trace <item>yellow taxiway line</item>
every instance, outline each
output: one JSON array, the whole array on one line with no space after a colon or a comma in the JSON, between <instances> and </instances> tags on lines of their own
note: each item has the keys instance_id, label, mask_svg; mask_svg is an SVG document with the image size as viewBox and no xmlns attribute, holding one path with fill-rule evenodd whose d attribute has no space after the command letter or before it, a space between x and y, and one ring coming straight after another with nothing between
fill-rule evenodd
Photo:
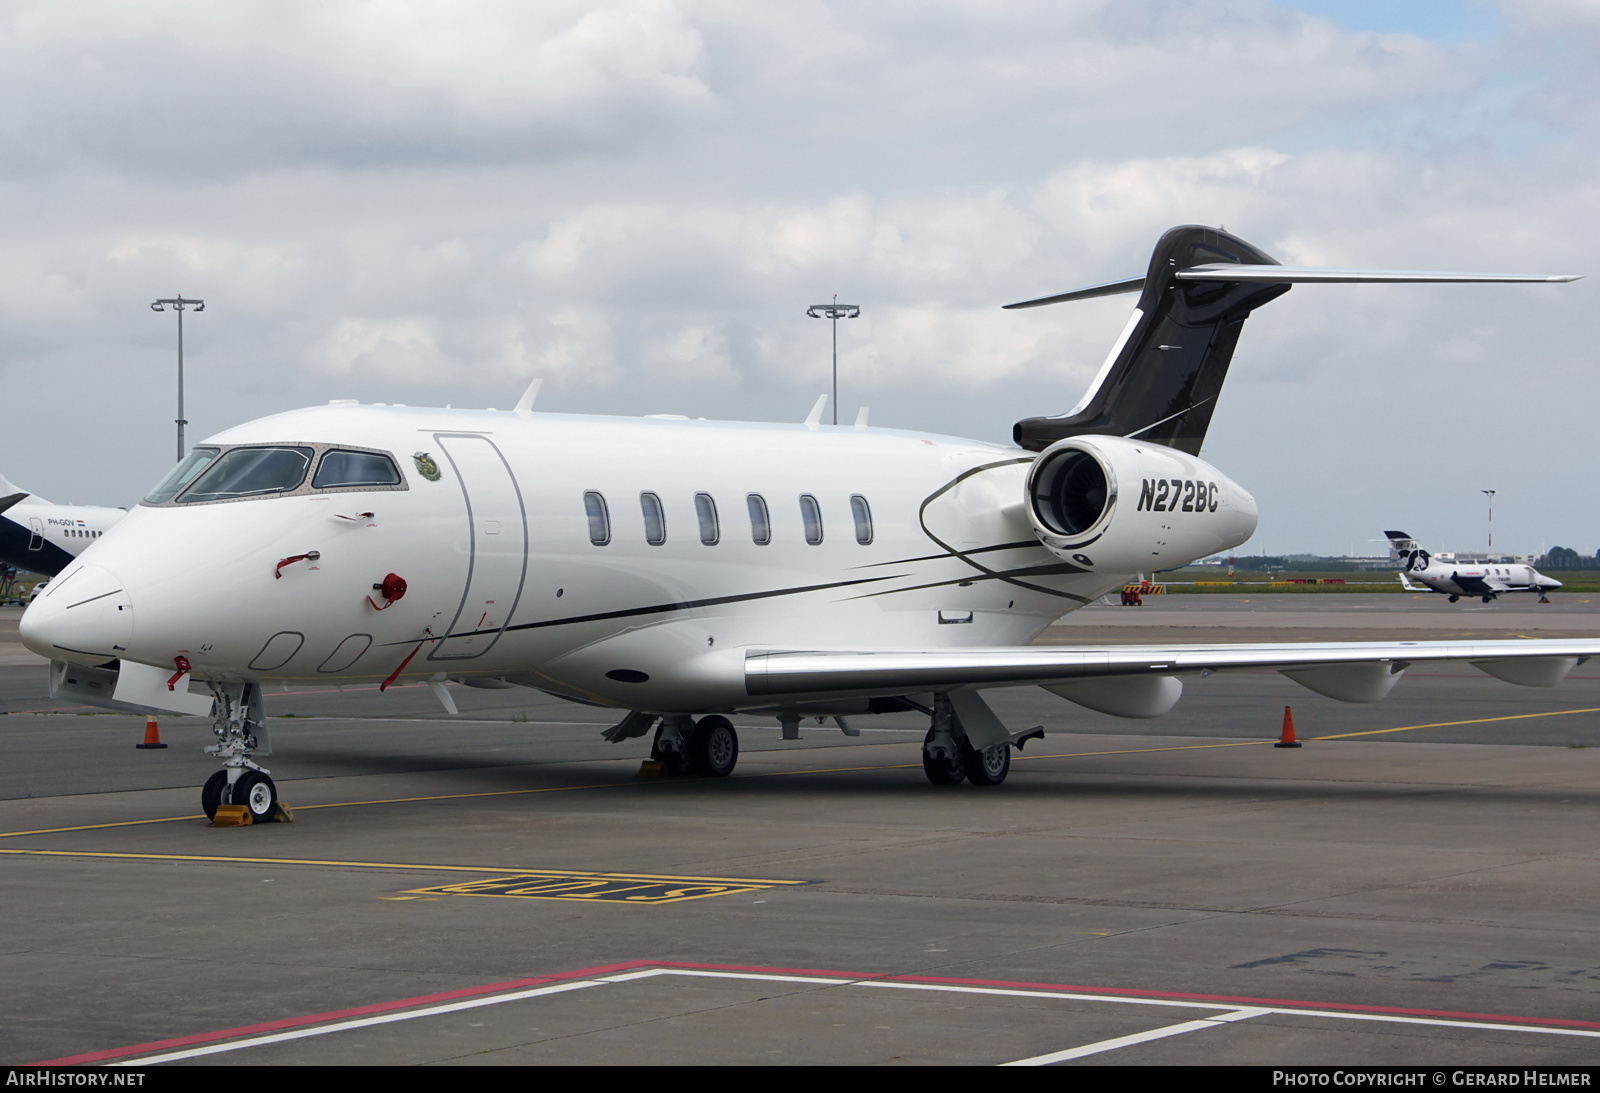
<instances>
[{"instance_id":1,"label":"yellow taxiway line","mask_svg":"<svg viewBox=\"0 0 1600 1093\"><path fill-rule=\"evenodd\" d=\"M0 853L9 855L223 863L270 865L363 868L411 871L435 871L485 873L526 877L544 876L568 878L573 877L748 885L789 886L803 885L810 882L787 879L736 878L621 872L604 872L511 866L429 864L241 856L18 849L4 848Z\"/></svg>"}]
</instances>

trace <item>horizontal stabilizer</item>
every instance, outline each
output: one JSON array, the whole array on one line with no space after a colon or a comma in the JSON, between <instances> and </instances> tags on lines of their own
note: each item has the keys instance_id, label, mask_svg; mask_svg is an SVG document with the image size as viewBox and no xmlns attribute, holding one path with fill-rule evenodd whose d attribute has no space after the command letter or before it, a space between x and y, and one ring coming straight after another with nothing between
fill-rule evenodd
<instances>
[{"instance_id":1,"label":"horizontal stabilizer","mask_svg":"<svg viewBox=\"0 0 1600 1093\"><path fill-rule=\"evenodd\" d=\"M1083 397L1065 414L1024 418L1013 426L1013 439L1023 449L1038 452L1065 438L1090 434L1129 437L1199 455L1245 319L1255 310L1302 283L1459 283L1492 282L1556 283L1580 280L1578 275L1490 273L1283 266L1260 249L1219 229L1187 224L1169 230L1158 240L1143 277L1126 278L1003 306L1015 310L1137 291L1140 295L1132 315Z\"/></svg>"},{"instance_id":2,"label":"horizontal stabilizer","mask_svg":"<svg viewBox=\"0 0 1600 1093\"><path fill-rule=\"evenodd\" d=\"M1318 283L1567 283L1582 279L1583 275L1567 274L1559 275L1303 267L1218 263L1179 269L1172 275L1178 280L1273 284ZM1023 309L1138 291L1144 287L1146 277L1134 277L1105 283L1055 295L1004 305L1003 309Z\"/></svg>"},{"instance_id":3,"label":"horizontal stabilizer","mask_svg":"<svg viewBox=\"0 0 1600 1093\"><path fill-rule=\"evenodd\" d=\"M1052 304L1119 294L1141 290L1146 278L1142 276L1105 283L1069 292L1021 302L1003 305L1003 309L1024 309Z\"/></svg>"},{"instance_id":4,"label":"horizontal stabilizer","mask_svg":"<svg viewBox=\"0 0 1600 1093\"><path fill-rule=\"evenodd\" d=\"M1434 283L1463 282L1511 282L1566 283L1581 279L1581 275L1547 275L1363 269L1346 269L1219 263L1180 269L1175 273L1178 280L1268 283Z\"/></svg>"}]
</instances>

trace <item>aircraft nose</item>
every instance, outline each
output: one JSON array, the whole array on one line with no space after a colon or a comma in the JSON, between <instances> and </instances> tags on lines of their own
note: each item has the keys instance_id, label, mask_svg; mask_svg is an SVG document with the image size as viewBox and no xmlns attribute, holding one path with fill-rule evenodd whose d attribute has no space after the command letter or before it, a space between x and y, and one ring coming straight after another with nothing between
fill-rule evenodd
<instances>
[{"instance_id":1,"label":"aircraft nose","mask_svg":"<svg viewBox=\"0 0 1600 1093\"><path fill-rule=\"evenodd\" d=\"M45 592L27 608L19 626L22 643L40 656L92 664L120 657L132 641L133 615L130 595L117 575L104 567L79 562L52 581Z\"/></svg>"}]
</instances>

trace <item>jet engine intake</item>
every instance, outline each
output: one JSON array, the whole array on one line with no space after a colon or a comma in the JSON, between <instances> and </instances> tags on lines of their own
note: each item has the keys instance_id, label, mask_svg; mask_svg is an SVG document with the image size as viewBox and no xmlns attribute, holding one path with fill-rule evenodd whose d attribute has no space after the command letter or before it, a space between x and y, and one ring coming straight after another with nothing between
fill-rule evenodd
<instances>
[{"instance_id":1,"label":"jet engine intake","mask_svg":"<svg viewBox=\"0 0 1600 1093\"><path fill-rule=\"evenodd\" d=\"M1256 528L1257 508L1251 495L1207 463L1176 449L1122 437L1080 436L1056 442L1039 455L1026 479L1025 502L1034 533L1048 550L1086 570L1111 574L1146 572L1176 566L1244 543Z\"/></svg>"}]
</instances>

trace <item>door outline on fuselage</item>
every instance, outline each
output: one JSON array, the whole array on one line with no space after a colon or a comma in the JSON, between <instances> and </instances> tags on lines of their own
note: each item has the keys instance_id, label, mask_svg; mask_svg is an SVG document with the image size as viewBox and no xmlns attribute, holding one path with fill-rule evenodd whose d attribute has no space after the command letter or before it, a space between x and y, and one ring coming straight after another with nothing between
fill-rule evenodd
<instances>
[{"instance_id":1,"label":"door outline on fuselage","mask_svg":"<svg viewBox=\"0 0 1600 1093\"><path fill-rule=\"evenodd\" d=\"M511 621L525 585L530 541L525 502L513 469L489 436L480 433L442 432L433 435L461 487L466 513L469 538L467 572L460 603L443 639L428 654L429 661L478 659L493 647ZM516 560L514 590L508 578L500 587L475 586L475 580L482 579L486 566L480 566L480 558L487 562L489 551L479 548L484 534L479 524L493 521L520 529L521 543ZM498 466L503 469L514 505L491 510L488 480L481 478L475 483L471 475L463 473L461 463L470 459L468 444L482 444L492 459L478 468ZM509 599L491 637L479 648L475 644L484 636L475 624L461 630L462 617L469 612L469 599L481 600L486 589L499 595L509 590ZM458 442L454 453L449 446L452 441ZM477 492L478 504L474 504L474 488Z\"/></svg>"}]
</instances>

